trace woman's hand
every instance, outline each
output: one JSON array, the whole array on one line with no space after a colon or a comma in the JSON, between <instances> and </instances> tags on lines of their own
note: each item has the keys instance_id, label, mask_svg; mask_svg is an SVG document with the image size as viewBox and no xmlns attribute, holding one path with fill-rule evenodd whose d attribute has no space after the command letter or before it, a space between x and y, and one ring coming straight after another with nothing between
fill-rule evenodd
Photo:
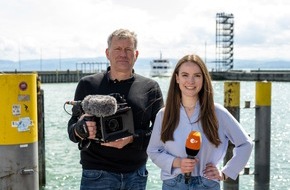
<instances>
[{"instance_id":1,"label":"woman's hand","mask_svg":"<svg viewBox=\"0 0 290 190\"><path fill-rule=\"evenodd\" d=\"M178 168L176 167L180 167L182 173L189 173L193 171L195 167L195 166L199 160L196 158L192 159L188 158L175 158L174 162L173 163L173 167Z\"/></svg>"},{"instance_id":2,"label":"woman's hand","mask_svg":"<svg viewBox=\"0 0 290 190\"><path fill-rule=\"evenodd\" d=\"M227 177L214 165L212 163L208 163L206 166L205 170L203 171L204 177L205 177L212 180L218 180L222 181L226 180Z\"/></svg>"}]
</instances>

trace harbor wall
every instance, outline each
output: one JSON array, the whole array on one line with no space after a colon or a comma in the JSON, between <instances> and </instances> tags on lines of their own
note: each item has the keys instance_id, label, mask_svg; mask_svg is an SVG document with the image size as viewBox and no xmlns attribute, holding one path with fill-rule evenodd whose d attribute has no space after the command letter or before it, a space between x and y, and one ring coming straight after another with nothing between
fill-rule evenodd
<instances>
[{"instance_id":1,"label":"harbor wall","mask_svg":"<svg viewBox=\"0 0 290 190\"><path fill-rule=\"evenodd\" d=\"M210 74L212 78L212 80L217 81L262 81L285 82L290 82L290 70L237 70L233 70L231 71L211 71ZM68 83L77 82L83 77L88 75L95 74L94 73L78 71L72 71L69 70L65 71L41 71L35 72L33 73L37 73L40 78L42 84L43 83ZM4 72L7 73L16 73L14 72ZM24 73L26 72L22 72L20 73Z\"/></svg>"},{"instance_id":2,"label":"harbor wall","mask_svg":"<svg viewBox=\"0 0 290 190\"><path fill-rule=\"evenodd\" d=\"M219 72L217 71L210 72L213 81L214 80L221 81L225 80L236 81L264 81L283 82L290 82L290 69L289 71L285 70L234 70L232 71Z\"/></svg>"},{"instance_id":3,"label":"harbor wall","mask_svg":"<svg viewBox=\"0 0 290 190\"><path fill-rule=\"evenodd\" d=\"M93 74L94 73L87 73L80 71L71 71L67 70L69 71L41 71L33 72L33 73L37 73L41 83L71 83L78 82L82 77ZM5 72L5 74L17 74L17 72ZM21 73L30 73L32 72L26 71L24 72L18 72Z\"/></svg>"}]
</instances>

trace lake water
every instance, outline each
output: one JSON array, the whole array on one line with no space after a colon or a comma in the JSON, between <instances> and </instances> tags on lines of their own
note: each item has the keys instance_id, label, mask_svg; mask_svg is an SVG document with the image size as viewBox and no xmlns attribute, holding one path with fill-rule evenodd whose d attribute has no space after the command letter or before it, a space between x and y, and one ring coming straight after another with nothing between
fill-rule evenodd
<instances>
[{"instance_id":1,"label":"lake water","mask_svg":"<svg viewBox=\"0 0 290 190\"><path fill-rule=\"evenodd\" d=\"M73 99L75 90L77 83L71 83L67 84L42 84L41 87L44 91L45 117L46 165L46 185L45 190L70 190L75 190L79 189L81 174L81 166L79 163L79 151L76 144L72 143L68 138L67 131L67 122L70 117L63 109L64 102ZM289 116L290 110L290 83L272 82L271 123L271 159L270 182L270 190L290 189L290 143L289 136L290 120ZM251 101L251 105L255 106L255 82L241 82L241 97L240 101L241 105L240 118L240 122L249 134L253 137L255 136L255 108L243 109L245 101ZM147 190L156 190L161 189L160 170L149 160L147 166L149 174ZM240 177L240 190L254 189L254 175L244 175ZM223 88L224 82L220 81L214 81L213 83L216 102L223 104ZM169 78L153 78L159 82L165 98L166 98L167 90L169 83ZM136 68L136 72L149 77L149 69L140 68ZM249 162L250 172L254 172L254 149Z\"/></svg>"}]
</instances>

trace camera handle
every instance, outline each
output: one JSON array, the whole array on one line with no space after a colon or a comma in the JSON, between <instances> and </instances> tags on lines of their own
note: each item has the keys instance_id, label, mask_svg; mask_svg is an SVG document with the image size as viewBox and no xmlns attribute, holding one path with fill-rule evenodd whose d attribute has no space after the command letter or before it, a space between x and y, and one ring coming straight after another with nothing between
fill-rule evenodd
<instances>
[{"instance_id":1,"label":"camera handle","mask_svg":"<svg viewBox=\"0 0 290 190\"><path fill-rule=\"evenodd\" d=\"M82 151L83 151L87 150L91 143L91 140L87 139L82 139L78 144L78 149Z\"/></svg>"},{"instance_id":2,"label":"camera handle","mask_svg":"<svg viewBox=\"0 0 290 190\"><path fill-rule=\"evenodd\" d=\"M85 116L83 119L78 121L75 125L75 130L78 135L82 138L83 138L78 144L78 149L82 151L87 150L91 143L91 140L86 138L89 137L89 133L88 128L86 122L87 121L95 121L95 116Z\"/></svg>"}]
</instances>

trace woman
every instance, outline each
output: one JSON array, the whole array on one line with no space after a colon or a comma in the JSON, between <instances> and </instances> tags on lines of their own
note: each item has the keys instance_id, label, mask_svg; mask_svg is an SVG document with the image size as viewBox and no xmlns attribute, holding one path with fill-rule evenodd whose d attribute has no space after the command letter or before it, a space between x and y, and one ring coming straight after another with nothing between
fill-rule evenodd
<instances>
[{"instance_id":1,"label":"woman","mask_svg":"<svg viewBox=\"0 0 290 190\"><path fill-rule=\"evenodd\" d=\"M186 55L178 61L172 76L168 92L165 108L162 108L157 114L147 152L152 161L161 169L161 178L163 181L162 190L171 190L176 189L180 190L187 189L207 189L216 190L221 188L219 182L228 178L236 179L240 172L247 163L251 153L253 144L247 134L238 122L223 106L214 103L213 90L210 76L205 64L198 55ZM196 131L200 132L202 141L200 149L198 153L194 159L187 158L185 147L186 140L191 131ZM218 169L226 153L228 145L228 139L235 145L234 151L234 155L221 170ZM185 184L184 173L191 173L189 183Z\"/></svg>"}]
</instances>

